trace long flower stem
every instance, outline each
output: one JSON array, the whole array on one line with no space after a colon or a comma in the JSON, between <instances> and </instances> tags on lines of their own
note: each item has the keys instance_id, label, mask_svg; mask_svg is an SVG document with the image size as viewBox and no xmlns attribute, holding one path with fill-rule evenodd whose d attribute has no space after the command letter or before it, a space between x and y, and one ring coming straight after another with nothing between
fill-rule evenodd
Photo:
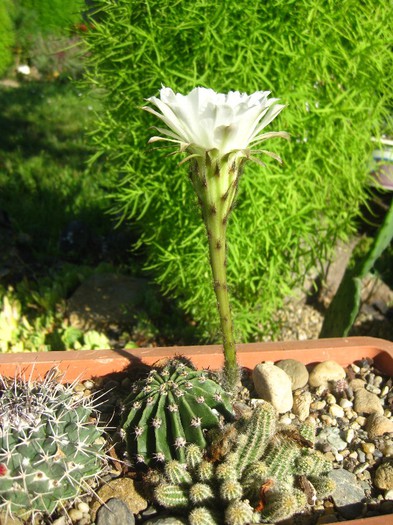
<instances>
[{"instance_id":1,"label":"long flower stem","mask_svg":"<svg viewBox=\"0 0 393 525\"><path fill-rule=\"evenodd\" d=\"M191 171L191 179L199 199L207 232L214 289L216 297L222 335L225 362L224 371L226 381L230 390L235 390L239 381L239 371L236 358L236 350L230 306L226 270L226 231L228 219L236 194L240 166L235 162L224 162L222 158L218 159L210 152L202 162L195 162Z\"/></svg>"},{"instance_id":2,"label":"long flower stem","mask_svg":"<svg viewBox=\"0 0 393 525\"><path fill-rule=\"evenodd\" d=\"M226 273L226 228L222 225L222 221L215 215L210 217L206 224L208 233L209 253L213 277L214 289L217 300L217 304L220 320L225 360L225 366L224 371L226 380L230 389L235 389L238 382L238 369L236 355L236 347L234 338L232 317L230 307Z\"/></svg>"}]
</instances>

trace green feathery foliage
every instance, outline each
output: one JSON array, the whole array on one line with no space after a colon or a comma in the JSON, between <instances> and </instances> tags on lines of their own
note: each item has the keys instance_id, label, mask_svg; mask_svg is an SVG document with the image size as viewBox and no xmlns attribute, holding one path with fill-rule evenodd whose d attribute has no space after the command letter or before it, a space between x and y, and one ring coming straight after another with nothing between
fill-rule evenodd
<instances>
[{"instance_id":1,"label":"green feathery foliage","mask_svg":"<svg viewBox=\"0 0 393 525\"><path fill-rule=\"evenodd\" d=\"M13 4L11 0L6 0L0 4L0 77L6 72L8 67L11 65L13 58L13 52L12 48L15 43L15 31L11 14L13 11Z\"/></svg>"},{"instance_id":2,"label":"green feathery foliage","mask_svg":"<svg viewBox=\"0 0 393 525\"><path fill-rule=\"evenodd\" d=\"M153 369L146 378L139 381L134 385L133 390L125 402L126 410L122 426L125 431L129 456L138 463L148 464L154 460L160 462L172 459L185 461L186 444L193 443L202 448L206 447L205 430L216 427L223 421L233 419L233 413L230 398L218 383L208 377L208 372L195 370L178 359L173 359L161 369ZM184 470L176 467L177 463L169 462L166 467L167 475L171 483L181 483L184 476ZM196 465L200 463L191 449L187 453L190 463Z\"/></svg>"},{"instance_id":3,"label":"green feathery foliage","mask_svg":"<svg viewBox=\"0 0 393 525\"><path fill-rule=\"evenodd\" d=\"M166 463L163 474L152 476L150 471L144 482L153 490L156 501L163 506L173 510L182 508L182 513L187 509L190 525L218 524L235 525L244 525L250 523L274 523L289 517L305 508L310 497L326 497L334 491L334 482L327 476L333 465L319 452L313 449L310 442L302 437L303 428L277 430L277 414L270 403L263 403L254 409L251 415L227 426L223 429L219 446L224 453L220 456L217 450L218 440L216 435L205 453L207 459L191 463L190 458L195 456L194 445L187 446L185 452L186 462L173 460ZM200 474L203 464L210 464L209 475L202 478ZM226 443L226 437L234 432L236 436ZM310 435L310 424L306 432ZM218 460L213 456L219 456Z\"/></svg>"},{"instance_id":4,"label":"green feathery foliage","mask_svg":"<svg viewBox=\"0 0 393 525\"><path fill-rule=\"evenodd\" d=\"M90 398L76 396L73 389L74 385L64 386L52 379L50 373L43 382L17 378L9 379L0 376L0 510L7 516L15 516L34 519L38 515L51 515L69 500L73 500L82 493L91 492L90 480L100 477L104 470L105 460L103 430L89 419L93 414L94 404Z\"/></svg>"},{"instance_id":5,"label":"green feathery foliage","mask_svg":"<svg viewBox=\"0 0 393 525\"><path fill-rule=\"evenodd\" d=\"M210 314L215 307L204 228L186 169L177 165L180 158L169 157L147 145L152 123L150 116L139 110L145 98L156 94L162 83L184 94L196 86L207 86L219 92L269 90L289 106L271 128L291 132L291 144L275 143L274 150L286 162L283 168L269 162L266 168L248 163L240 184L240 194L228 230L228 280L237 339L250 340L263 334L271 314L296 285L301 284L307 270L327 258L334 243L352 232L360 204L366 200L367 164L372 148L370 136L376 134L391 97L392 56L390 47L392 28L390 4L381 2L349 0L340 2L321 0L258 2L196 0L190 3L165 0L96 0L92 21L94 28L86 34L89 56L88 81L103 98L105 109L99 114L96 132L92 137L99 151L91 160L105 159L108 172L118 174L119 182L113 192L115 212L140 227L139 247L143 246L147 255L146 267L165 292L178 300L179 304L197 320L210 338L218 338L218 320Z\"/></svg>"}]
</instances>

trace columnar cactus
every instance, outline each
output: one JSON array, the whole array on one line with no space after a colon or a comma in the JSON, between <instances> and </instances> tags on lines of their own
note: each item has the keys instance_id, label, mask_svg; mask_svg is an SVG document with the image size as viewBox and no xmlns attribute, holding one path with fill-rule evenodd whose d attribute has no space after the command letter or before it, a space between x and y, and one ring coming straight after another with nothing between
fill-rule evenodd
<instances>
[{"instance_id":1,"label":"columnar cactus","mask_svg":"<svg viewBox=\"0 0 393 525\"><path fill-rule=\"evenodd\" d=\"M105 465L103 430L92 419L94 403L90 398L78 397L74 390L74 385L64 386L49 376L41 382L21 378L9 379L0 376L0 511L23 518L43 514L51 515L57 508L63 506L66 500L72 500L82 493L90 491L88 481L100 476Z\"/></svg>"},{"instance_id":2,"label":"columnar cactus","mask_svg":"<svg viewBox=\"0 0 393 525\"><path fill-rule=\"evenodd\" d=\"M310 425L298 428L277 430L277 416L273 407L267 402L253 409L251 417L226 426L225 432L235 429L238 434L238 439L230 441L231 445L221 457L215 448L220 441L214 435L214 444L205 451L206 459L196 462L189 460L195 457L194 445L187 446L185 451L186 463L172 461L166 464L164 477L156 486L154 493L156 501L167 508L189 510L188 518L191 525L202 525L209 523L213 525L245 525L251 523L270 523L280 521L289 517L314 502L317 497L327 497L334 489L334 484L327 475L333 465L320 453L312 448L313 438ZM176 478L180 481L175 484L172 472L176 472Z\"/></svg>"},{"instance_id":3,"label":"columnar cactus","mask_svg":"<svg viewBox=\"0 0 393 525\"><path fill-rule=\"evenodd\" d=\"M157 463L172 459L185 461L185 444L193 443L202 448L206 447L205 431L218 425L223 421L234 418L229 397L218 383L209 378L207 372L195 370L178 359L174 359L161 369L152 369L146 378L137 382L132 392L125 402L127 412L123 422L129 456L138 463L150 464L154 459Z\"/></svg>"}]
</instances>

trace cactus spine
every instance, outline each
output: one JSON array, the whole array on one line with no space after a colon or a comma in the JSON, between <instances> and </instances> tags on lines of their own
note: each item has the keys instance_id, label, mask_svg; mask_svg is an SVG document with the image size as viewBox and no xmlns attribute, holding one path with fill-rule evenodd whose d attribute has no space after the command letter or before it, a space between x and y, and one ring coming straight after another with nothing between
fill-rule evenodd
<instances>
[{"instance_id":1,"label":"cactus spine","mask_svg":"<svg viewBox=\"0 0 393 525\"><path fill-rule=\"evenodd\" d=\"M153 461L160 462L173 459L186 461L185 452L186 444L192 443L203 449L206 445L205 430L217 426L223 421L233 419L232 408L229 397L218 383L208 377L207 372L195 370L178 359L174 359L161 369L153 369L145 379L138 381L125 403L128 411L123 422L129 455L137 462L149 464ZM201 460L194 448L188 451L189 455L195 454L194 463Z\"/></svg>"},{"instance_id":2,"label":"cactus spine","mask_svg":"<svg viewBox=\"0 0 393 525\"><path fill-rule=\"evenodd\" d=\"M20 378L8 379L0 376L0 455L1 475L0 488L0 510L8 515L34 519L37 515L50 515L67 500L72 500L82 493L91 491L87 481L98 477L105 467L105 458L102 435L104 430L90 420L95 406L90 398L76 396L73 385L65 386L55 381L49 373L46 379L40 382Z\"/></svg>"}]
</instances>

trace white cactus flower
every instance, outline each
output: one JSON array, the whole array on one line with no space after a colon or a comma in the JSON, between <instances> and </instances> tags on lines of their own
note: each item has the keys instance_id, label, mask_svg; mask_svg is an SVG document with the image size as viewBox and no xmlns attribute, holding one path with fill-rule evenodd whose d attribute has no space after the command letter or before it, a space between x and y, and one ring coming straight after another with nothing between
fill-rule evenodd
<instances>
[{"instance_id":1,"label":"white cactus flower","mask_svg":"<svg viewBox=\"0 0 393 525\"><path fill-rule=\"evenodd\" d=\"M194 156L204 156L206 152L216 150L220 158L232 153L239 152L244 156L249 157L251 151L256 153L260 152L265 153L280 161L278 156L269 152L255 150L256 145L269 138L278 136L288 138L288 134L284 132L261 133L264 129L281 111L286 106L277 104L278 99L273 98L268 99L270 91L258 91L250 95L236 91L231 91L227 94L217 93L213 90L200 87L195 88L187 95L176 93L171 89L163 86L159 98L154 96L146 99L157 107L159 112L149 106L142 108L158 117L167 125L169 129L155 128L162 136L153 136L149 142L164 140L171 142L178 143L181 151L187 150Z\"/></svg>"}]
</instances>

